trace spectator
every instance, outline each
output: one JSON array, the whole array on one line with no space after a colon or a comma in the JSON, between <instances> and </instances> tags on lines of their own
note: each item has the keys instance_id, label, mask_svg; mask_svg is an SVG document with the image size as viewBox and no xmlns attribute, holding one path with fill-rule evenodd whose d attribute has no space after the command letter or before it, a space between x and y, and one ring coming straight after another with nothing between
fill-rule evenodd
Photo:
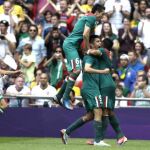
<instances>
[{"instance_id":1,"label":"spectator","mask_svg":"<svg viewBox=\"0 0 150 150\"><path fill-rule=\"evenodd\" d=\"M16 78L15 83L14 85L11 85L7 88L6 93L8 95L16 96L19 95L30 95L30 90L27 86L23 85L25 84L24 79L25 78L21 75L20 75ZM9 101L9 107L28 107L29 105L29 99L23 98L10 98Z\"/></svg>"},{"instance_id":2,"label":"spectator","mask_svg":"<svg viewBox=\"0 0 150 150\"><path fill-rule=\"evenodd\" d=\"M94 4L94 0L87 0L87 2L85 4L81 5L82 11L85 13L90 13Z\"/></svg>"},{"instance_id":3,"label":"spectator","mask_svg":"<svg viewBox=\"0 0 150 150\"><path fill-rule=\"evenodd\" d=\"M46 49L44 44L44 40L36 34L38 34L38 29L36 25L30 25L29 30L29 37L22 39L19 43L18 48L17 46L17 51L22 54L23 46L28 43L29 44L33 45L32 46L32 52L35 56L36 60L35 64L36 62L36 66L37 68L39 64L45 59L46 55Z\"/></svg>"},{"instance_id":4,"label":"spectator","mask_svg":"<svg viewBox=\"0 0 150 150\"><path fill-rule=\"evenodd\" d=\"M75 96L75 91L72 89L70 93L71 104L73 108L78 107L84 107L84 102L81 100L76 99Z\"/></svg>"},{"instance_id":5,"label":"spectator","mask_svg":"<svg viewBox=\"0 0 150 150\"><path fill-rule=\"evenodd\" d=\"M123 90L124 90L122 86L123 85L117 85L115 92L116 96L116 98L124 98L123 94ZM115 102L115 106L118 107L127 107L128 105L126 100L116 100Z\"/></svg>"},{"instance_id":6,"label":"spectator","mask_svg":"<svg viewBox=\"0 0 150 150\"><path fill-rule=\"evenodd\" d=\"M32 88L38 85L39 85L40 79L40 77L43 71L40 69L35 69L34 73L35 75L35 80L31 82L30 88L32 91Z\"/></svg>"},{"instance_id":7,"label":"spectator","mask_svg":"<svg viewBox=\"0 0 150 150\"><path fill-rule=\"evenodd\" d=\"M150 34L150 7L147 7L145 11L146 17L145 19L140 21L138 25L138 35L140 36L140 40L143 42L145 47L148 51L148 55L150 58L150 44L149 40Z\"/></svg>"},{"instance_id":8,"label":"spectator","mask_svg":"<svg viewBox=\"0 0 150 150\"><path fill-rule=\"evenodd\" d=\"M56 14L53 14L51 18L51 26L49 28L45 29L43 33L43 37L45 38L45 37L48 33L49 32L53 30L53 28L58 28L60 33L64 35L64 36L68 36L68 31L67 27L62 26L60 23L60 16L57 12Z\"/></svg>"},{"instance_id":9,"label":"spectator","mask_svg":"<svg viewBox=\"0 0 150 150\"><path fill-rule=\"evenodd\" d=\"M147 0L140 0L136 3L134 3L134 7L133 18L135 20L139 20L137 21L144 19L145 19L146 16L145 11L148 6L148 4Z\"/></svg>"},{"instance_id":10,"label":"spectator","mask_svg":"<svg viewBox=\"0 0 150 150\"><path fill-rule=\"evenodd\" d=\"M146 74L147 74L149 86L150 84L150 68L149 68Z\"/></svg>"},{"instance_id":11,"label":"spectator","mask_svg":"<svg viewBox=\"0 0 150 150\"><path fill-rule=\"evenodd\" d=\"M102 28L100 36L101 40L105 40L103 39L108 38L112 40L113 42L113 47L112 47L116 52L119 48L119 43L117 38L117 34L116 36L112 31L111 23L107 22L104 22L102 26Z\"/></svg>"},{"instance_id":12,"label":"spectator","mask_svg":"<svg viewBox=\"0 0 150 150\"><path fill-rule=\"evenodd\" d=\"M134 90L131 95L132 98L150 98L150 85L148 85L148 79L146 75L141 75L143 76L138 76L137 79L137 81L134 87ZM136 101L134 105L137 106L142 106L147 107L145 106L150 106L150 101Z\"/></svg>"},{"instance_id":13,"label":"spectator","mask_svg":"<svg viewBox=\"0 0 150 150\"><path fill-rule=\"evenodd\" d=\"M13 33L11 33L7 32L7 30L9 26L9 25L8 21L4 20L1 20L0 23L0 49L1 47L0 57L1 59L5 57L7 54L12 55L13 52L14 54L16 47L16 39Z\"/></svg>"},{"instance_id":14,"label":"spectator","mask_svg":"<svg viewBox=\"0 0 150 150\"><path fill-rule=\"evenodd\" d=\"M141 76L146 75L145 71L143 70L137 72L137 76Z\"/></svg>"},{"instance_id":15,"label":"spectator","mask_svg":"<svg viewBox=\"0 0 150 150\"><path fill-rule=\"evenodd\" d=\"M101 19L101 23L100 24L96 26L95 31L96 36L97 35L101 35L101 32L103 23L108 22L109 22L109 17L107 13L103 13ZM112 31L115 35L118 35L118 31L114 25L112 24L111 23Z\"/></svg>"},{"instance_id":16,"label":"spectator","mask_svg":"<svg viewBox=\"0 0 150 150\"><path fill-rule=\"evenodd\" d=\"M35 56L32 52L32 45L30 44L25 44L23 47L23 56L22 54L21 58L18 58L19 64L20 62L21 69L25 77L25 84L29 87L31 83L35 78L34 76L35 64Z\"/></svg>"},{"instance_id":17,"label":"spectator","mask_svg":"<svg viewBox=\"0 0 150 150\"><path fill-rule=\"evenodd\" d=\"M38 22L39 35L42 35L40 36L44 37L47 35L44 35L45 31L46 31L50 28L52 27L51 18L52 18L52 14L50 10L46 10L43 14L43 12L40 12L39 18L36 19L37 24Z\"/></svg>"},{"instance_id":18,"label":"spectator","mask_svg":"<svg viewBox=\"0 0 150 150\"><path fill-rule=\"evenodd\" d=\"M119 43L117 36L118 35L115 35L112 31L111 23L107 22L104 22L102 26L101 34L100 37L102 41L107 38L111 40L112 40L113 44L112 48L113 52L113 61L112 59L113 63L113 67L117 68L116 67L116 65L118 57Z\"/></svg>"},{"instance_id":19,"label":"spectator","mask_svg":"<svg viewBox=\"0 0 150 150\"><path fill-rule=\"evenodd\" d=\"M5 17L6 22L7 20L10 25L8 29L8 33L13 33L16 25L17 25L19 20L17 16L12 14L11 13L13 9L12 6L11 2L7 1L5 1L3 5L4 11L4 13L1 13L0 16L0 21L4 19Z\"/></svg>"},{"instance_id":20,"label":"spectator","mask_svg":"<svg viewBox=\"0 0 150 150\"><path fill-rule=\"evenodd\" d=\"M11 14L17 16L19 20L23 20L24 18L24 12L21 6L17 4L17 0L9 0L9 1L11 4L12 11ZM1 5L0 8L0 14L3 13L4 13L4 5Z\"/></svg>"},{"instance_id":21,"label":"spectator","mask_svg":"<svg viewBox=\"0 0 150 150\"><path fill-rule=\"evenodd\" d=\"M138 56L139 61L144 65L147 65L148 60L147 51L145 48L144 44L142 42L139 41L135 42L134 47L134 48Z\"/></svg>"},{"instance_id":22,"label":"spectator","mask_svg":"<svg viewBox=\"0 0 150 150\"><path fill-rule=\"evenodd\" d=\"M123 88L126 88L129 94L130 93L133 91L133 90L136 79L136 73L129 65L129 59L128 55L124 54L123 53L120 57L120 66L118 70L117 70L121 83L122 81Z\"/></svg>"},{"instance_id":23,"label":"spectator","mask_svg":"<svg viewBox=\"0 0 150 150\"><path fill-rule=\"evenodd\" d=\"M65 73L67 69L66 67L66 63L63 57L62 50L62 48L61 47L57 47L54 54L53 55L50 59L45 62L44 67L48 66L50 80L50 84L56 88L59 88L62 84L63 81L65 77L65 76L64 72Z\"/></svg>"},{"instance_id":24,"label":"spectator","mask_svg":"<svg viewBox=\"0 0 150 150\"><path fill-rule=\"evenodd\" d=\"M56 95L57 91L56 90L53 86L49 85L48 79L48 75L46 73L42 73L40 77L40 81L39 85L38 85L34 87L33 88L31 92L31 95L36 96L47 96L51 97L55 95ZM53 105L51 101L47 99L36 99L35 104L35 105L39 106L43 106L45 102L47 102L50 108L52 105Z\"/></svg>"},{"instance_id":25,"label":"spectator","mask_svg":"<svg viewBox=\"0 0 150 150\"><path fill-rule=\"evenodd\" d=\"M7 65L2 62L0 62L0 66L2 66L3 66L3 68L1 67L0 70L0 94L3 94L5 90L5 85L8 84L9 81L11 77L10 76L10 75L14 75L15 74L20 73L20 70L13 71L8 69L4 67L5 65L7 68Z\"/></svg>"},{"instance_id":26,"label":"spectator","mask_svg":"<svg viewBox=\"0 0 150 150\"><path fill-rule=\"evenodd\" d=\"M18 24L18 25L15 30L16 31L15 35L16 34L17 41L17 45L18 47L18 43L23 39L29 37L29 23L26 22L28 21L20 21Z\"/></svg>"},{"instance_id":27,"label":"spectator","mask_svg":"<svg viewBox=\"0 0 150 150\"><path fill-rule=\"evenodd\" d=\"M129 67L133 69L135 72L136 70L136 73L141 70L144 70L144 65L140 62L138 58L138 54L133 50L128 52L129 60Z\"/></svg>"},{"instance_id":28,"label":"spectator","mask_svg":"<svg viewBox=\"0 0 150 150\"><path fill-rule=\"evenodd\" d=\"M33 14L33 5L35 0L17 0L17 4L21 6L26 14L28 14L31 18Z\"/></svg>"},{"instance_id":29,"label":"spectator","mask_svg":"<svg viewBox=\"0 0 150 150\"><path fill-rule=\"evenodd\" d=\"M123 27L122 21L124 17L128 17L130 16L131 8L130 1L128 0L107 0L105 3L105 12L109 14L107 15L109 15L111 24L115 25L116 28L119 29Z\"/></svg>"},{"instance_id":30,"label":"spectator","mask_svg":"<svg viewBox=\"0 0 150 150\"><path fill-rule=\"evenodd\" d=\"M47 48L47 57L48 59L52 56L55 51L55 50L58 46L61 47L62 47L63 42L65 38L61 33L57 27L53 27L51 31L49 32L45 38L45 44Z\"/></svg>"},{"instance_id":31,"label":"spectator","mask_svg":"<svg viewBox=\"0 0 150 150\"><path fill-rule=\"evenodd\" d=\"M133 46L134 46L134 42L136 38L136 34L137 35L134 29L131 29L130 22L129 18L124 18L123 21L123 28L119 29L119 33L118 35L119 37L120 49L119 53L120 52L122 55L123 53L128 54L129 51L132 50Z\"/></svg>"},{"instance_id":32,"label":"spectator","mask_svg":"<svg viewBox=\"0 0 150 150\"><path fill-rule=\"evenodd\" d=\"M0 95L0 114L3 114L5 109L9 106L8 105L7 103L1 94Z\"/></svg>"}]
</instances>

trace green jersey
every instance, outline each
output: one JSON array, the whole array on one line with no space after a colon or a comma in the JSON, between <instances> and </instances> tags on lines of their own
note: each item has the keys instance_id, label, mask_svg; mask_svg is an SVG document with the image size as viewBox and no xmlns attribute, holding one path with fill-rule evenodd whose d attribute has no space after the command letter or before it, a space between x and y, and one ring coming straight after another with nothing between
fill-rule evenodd
<instances>
[{"instance_id":1,"label":"green jersey","mask_svg":"<svg viewBox=\"0 0 150 150\"><path fill-rule=\"evenodd\" d=\"M83 83L82 88L85 89L89 89L94 90L97 85L98 85L99 88L99 74L95 73L91 73L83 72ZM85 64L90 64L92 68L99 69L99 59L97 59L93 56L89 55L85 55L87 56L84 56L83 61L83 69L85 66Z\"/></svg>"},{"instance_id":2,"label":"green jersey","mask_svg":"<svg viewBox=\"0 0 150 150\"><path fill-rule=\"evenodd\" d=\"M65 42L67 42L72 43L75 47L79 47L81 43L83 40L83 34L85 26L85 25L94 30L95 25L96 21L96 17L92 15L93 16L84 16L79 19L75 25L73 30L70 35L66 38Z\"/></svg>"},{"instance_id":3,"label":"green jersey","mask_svg":"<svg viewBox=\"0 0 150 150\"><path fill-rule=\"evenodd\" d=\"M102 70L106 68L111 68L112 65L110 64L112 64L110 59L109 56L109 51L103 48L98 49L101 51L102 55L99 59L99 70ZM114 82L112 77L111 74L99 74L100 89L108 87L115 87L115 82Z\"/></svg>"},{"instance_id":4,"label":"green jersey","mask_svg":"<svg viewBox=\"0 0 150 150\"><path fill-rule=\"evenodd\" d=\"M99 74L93 73L88 73L83 71L83 84L81 92L81 94L84 100L86 111L87 109L87 112L91 111L96 108L102 108L103 106L103 102L101 96L101 94L99 88ZM99 66L98 59L95 59L95 57L87 55L85 57L84 55L83 62L83 69L85 66L85 64L89 64L94 68L98 69Z\"/></svg>"}]
</instances>

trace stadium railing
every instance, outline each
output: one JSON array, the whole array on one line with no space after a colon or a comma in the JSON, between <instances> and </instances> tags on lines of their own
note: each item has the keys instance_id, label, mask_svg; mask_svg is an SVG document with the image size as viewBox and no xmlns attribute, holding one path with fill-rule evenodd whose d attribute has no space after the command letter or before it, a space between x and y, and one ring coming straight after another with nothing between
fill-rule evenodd
<instances>
[{"instance_id":1,"label":"stadium railing","mask_svg":"<svg viewBox=\"0 0 150 150\"><path fill-rule=\"evenodd\" d=\"M14 99L24 99L22 98L29 99L49 99L51 102L53 98L48 96L40 96L26 95L4 95L3 94L4 98L11 99L9 98ZM132 98L126 97L120 98L116 97L116 100L119 101L150 101L150 98ZM83 100L81 96L77 96L74 98L82 101ZM145 106L126 106L129 107L145 107ZM117 106L117 108L119 107L123 107L121 106ZM147 107L150 107L150 106L146 106Z\"/></svg>"}]
</instances>

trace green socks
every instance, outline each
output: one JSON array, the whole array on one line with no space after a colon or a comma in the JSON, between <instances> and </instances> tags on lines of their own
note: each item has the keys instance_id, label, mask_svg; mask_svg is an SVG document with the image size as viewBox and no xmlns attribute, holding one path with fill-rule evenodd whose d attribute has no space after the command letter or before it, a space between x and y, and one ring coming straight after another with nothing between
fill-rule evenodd
<instances>
[{"instance_id":1,"label":"green socks","mask_svg":"<svg viewBox=\"0 0 150 150\"><path fill-rule=\"evenodd\" d=\"M56 96L59 101L61 98L62 98L66 88L68 80L67 82L65 79L61 87Z\"/></svg>"},{"instance_id":2,"label":"green socks","mask_svg":"<svg viewBox=\"0 0 150 150\"><path fill-rule=\"evenodd\" d=\"M86 123L87 122L82 120L84 119L80 118L79 119L72 123L66 130L67 135L71 135L69 134L72 133L72 132Z\"/></svg>"},{"instance_id":3,"label":"green socks","mask_svg":"<svg viewBox=\"0 0 150 150\"><path fill-rule=\"evenodd\" d=\"M69 75L68 80L68 82L64 93L63 98L65 100L69 100L70 98L70 96L69 96L72 89L78 76L80 72L79 73L75 73L73 72Z\"/></svg>"},{"instance_id":4,"label":"green socks","mask_svg":"<svg viewBox=\"0 0 150 150\"><path fill-rule=\"evenodd\" d=\"M106 132L109 122L109 116L103 116L102 119L102 139L104 139L106 134Z\"/></svg>"},{"instance_id":5,"label":"green socks","mask_svg":"<svg viewBox=\"0 0 150 150\"><path fill-rule=\"evenodd\" d=\"M63 97L64 100L69 100L70 99L70 95L69 97L71 91L73 87L75 82L70 80L68 80L68 83L67 83L65 91Z\"/></svg>"},{"instance_id":6,"label":"green socks","mask_svg":"<svg viewBox=\"0 0 150 150\"><path fill-rule=\"evenodd\" d=\"M124 136L124 134L123 134L119 124L119 122L116 116L112 115L113 116L109 116L109 120L112 127L116 133L117 135L117 139L118 139Z\"/></svg>"},{"instance_id":7,"label":"green socks","mask_svg":"<svg viewBox=\"0 0 150 150\"><path fill-rule=\"evenodd\" d=\"M95 121L94 119L94 124L92 125L94 125L95 139L94 138L95 142L99 143L97 142L100 142L102 139L102 122L100 121Z\"/></svg>"}]
</instances>

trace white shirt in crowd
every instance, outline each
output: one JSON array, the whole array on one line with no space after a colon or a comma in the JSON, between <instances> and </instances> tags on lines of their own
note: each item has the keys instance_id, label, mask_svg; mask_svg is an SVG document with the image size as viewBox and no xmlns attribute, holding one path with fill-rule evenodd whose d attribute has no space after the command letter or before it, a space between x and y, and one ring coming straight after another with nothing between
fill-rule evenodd
<instances>
[{"instance_id":1,"label":"white shirt in crowd","mask_svg":"<svg viewBox=\"0 0 150 150\"><path fill-rule=\"evenodd\" d=\"M11 85L7 88L6 93L6 94L19 95L30 95L30 90L27 86L23 86L23 87L21 91L17 91L16 89L16 85ZM28 107L29 105L29 100L24 98L21 100L14 98L10 99L9 100L9 107Z\"/></svg>"},{"instance_id":2,"label":"white shirt in crowd","mask_svg":"<svg viewBox=\"0 0 150 150\"><path fill-rule=\"evenodd\" d=\"M52 86L50 85L49 84L45 90L44 88L44 90L40 88L40 85L38 85L34 87L33 88L31 92L31 95L36 96L47 96L52 97L56 95L57 93L56 89ZM50 100L46 99L36 99L35 104L39 106L43 106L44 102L48 102L50 108L52 104L52 102Z\"/></svg>"},{"instance_id":3,"label":"white shirt in crowd","mask_svg":"<svg viewBox=\"0 0 150 150\"><path fill-rule=\"evenodd\" d=\"M14 29L10 26L10 16L5 14L0 14L0 21L3 20L9 21L7 22L9 23L8 30L7 29L8 33L14 33ZM19 20L17 16L13 15L12 16L13 20L17 25L19 21Z\"/></svg>"},{"instance_id":4,"label":"white shirt in crowd","mask_svg":"<svg viewBox=\"0 0 150 150\"><path fill-rule=\"evenodd\" d=\"M138 25L138 33L140 37L140 39L144 44L145 48L150 48L150 40L149 42L150 34L150 20L146 19L144 19L140 21ZM140 35L141 30L142 30L142 34Z\"/></svg>"},{"instance_id":5,"label":"white shirt in crowd","mask_svg":"<svg viewBox=\"0 0 150 150\"><path fill-rule=\"evenodd\" d=\"M115 6L115 11L112 15L109 20L111 24L115 25L116 28L119 29L123 27L123 22L122 24L123 16L121 12L120 13L121 6L123 11L128 11L130 14L131 10L131 5L129 0L108 0L106 1L104 7L105 5L105 11L106 13L110 11L114 11L113 10Z\"/></svg>"},{"instance_id":6,"label":"white shirt in crowd","mask_svg":"<svg viewBox=\"0 0 150 150\"><path fill-rule=\"evenodd\" d=\"M8 42L9 41L5 40L0 39L0 59L2 59L7 55L5 54L11 55L11 53L9 49ZM16 43L16 39L14 35L15 34L9 33L6 34L8 35L5 35L7 39L13 43Z\"/></svg>"}]
</instances>

